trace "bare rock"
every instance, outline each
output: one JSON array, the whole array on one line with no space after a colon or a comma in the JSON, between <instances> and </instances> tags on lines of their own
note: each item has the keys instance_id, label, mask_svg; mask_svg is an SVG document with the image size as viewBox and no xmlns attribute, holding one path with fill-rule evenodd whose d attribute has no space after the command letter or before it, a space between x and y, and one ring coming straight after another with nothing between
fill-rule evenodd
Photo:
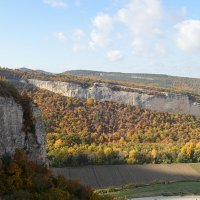
<instances>
[{"instance_id":1,"label":"bare rock","mask_svg":"<svg viewBox=\"0 0 200 200\"><path fill-rule=\"evenodd\" d=\"M36 161L38 163L46 163L45 136L45 129L41 118L41 114L38 108L33 104L29 105L31 106L34 126L34 132L23 132L24 122L24 113L23 109L21 105L15 102L15 100L11 97L0 97L0 156L7 154L13 155L16 148L25 149L27 152L29 159Z\"/></svg>"},{"instance_id":2,"label":"bare rock","mask_svg":"<svg viewBox=\"0 0 200 200\"><path fill-rule=\"evenodd\" d=\"M92 98L97 101L111 101L124 104L130 105L137 106L143 109L149 109L154 111L165 112L177 113L184 114L190 114L196 116L200 116L200 104L196 102L192 101L188 95L172 93L162 92L156 92L156 94L150 94L147 90L139 88L132 88L135 92L129 92L121 90L116 91L111 89L107 84L101 84L95 83L92 87L84 88L77 84L65 82L55 81L44 81L33 79L29 79L28 82L33 85L42 89L46 89L55 93L61 94L61 95L69 97L86 98ZM125 86L120 86L123 88Z\"/></svg>"}]
</instances>

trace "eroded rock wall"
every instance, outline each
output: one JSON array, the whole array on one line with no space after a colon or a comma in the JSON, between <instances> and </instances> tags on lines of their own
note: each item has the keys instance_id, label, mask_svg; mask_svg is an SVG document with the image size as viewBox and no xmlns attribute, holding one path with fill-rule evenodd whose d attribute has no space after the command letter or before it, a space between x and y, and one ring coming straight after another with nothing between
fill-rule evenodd
<instances>
[{"instance_id":1,"label":"eroded rock wall","mask_svg":"<svg viewBox=\"0 0 200 200\"><path fill-rule=\"evenodd\" d=\"M149 94L145 94L145 92L134 92L118 91L114 91L105 84L94 84L94 86L88 88L84 88L77 84L64 82L54 81L44 81L32 79L27 80L29 83L38 87L42 89L46 89L53 92L61 94L68 97L86 98L92 98L98 101L112 101L125 104L130 105L138 106L143 109L149 109L154 111L167 112L177 113L184 114L190 114L196 116L200 116L200 104L191 100L190 100L189 96L181 94L170 93L164 92L160 92L160 94L153 95Z\"/></svg>"},{"instance_id":2,"label":"eroded rock wall","mask_svg":"<svg viewBox=\"0 0 200 200\"><path fill-rule=\"evenodd\" d=\"M29 159L36 161L38 163L46 163L45 136L45 129L41 119L41 114L38 108L33 104L30 105L30 110L31 108L34 121L34 133L30 132L23 132L24 122L24 112L22 106L15 102L12 97L0 97L0 157L6 153L10 154L10 155L14 154L16 148L25 149L27 152Z\"/></svg>"}]
</instances>

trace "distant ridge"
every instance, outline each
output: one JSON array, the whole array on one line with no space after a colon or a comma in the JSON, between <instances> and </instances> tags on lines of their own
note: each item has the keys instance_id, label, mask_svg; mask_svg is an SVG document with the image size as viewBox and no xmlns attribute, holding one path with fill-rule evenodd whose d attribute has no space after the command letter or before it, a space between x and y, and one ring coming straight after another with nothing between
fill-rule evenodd
<instances>
[{"instance_id":1,"label":"distant ridge","mask_svg":"<svg viewBox=\"0 0 200 200\"><path fill-rule=\"evenodd\" d=\"M176 76L169 75L163 74L159 74L143 73L132 73L116 72L106 72L102 71L86 70L69 70L62 73L63 74L81 75L95 75L106 74L121 75L135 75L150 76L159 76L174 77L178 77Z\"/></svg>"},{"instance_id":2,"label":"distant ridge","mask_svg":"<svg viewBox=\"0 0 200 200\"><path fill-rule=\"evenodd\" d=\"M150 88L154 90L165 91L172 91L177 93L181 93L193 95L200 95L200 78L191 78L174 76L159 74L132 73L110 72L97 71L87 70L72 70L66 71L62 73L52 73L41 70L34 70L26 68L22 68L14 70L6 68L0 68L0 75L4 76L9 79L13 77L16 79L16 77L26 79L52 80L56 81L60 81L76 83L87 86L90 86L97 82L104 83L109 83L113 85L122 85L130 87Z\"/></svg>"},{"instance_id":3,"label":"distant ridge","mask_svg":"<svg viewBox=\"0 0 200 200\"><path fill-rule=\"evenodd\" d=\"M53 73L42 70L34 70L27 68L23 67L18 69L21 71L25 72L34 73L32 72L40 73L48 75L52 75Z\"/></svg>"},{"instance_id":4,"label":"distant ridge","mask_svg":"<svg viewBox=\"0 0 200 200\"><path fill-rule=\"evenodd\" d=\"M186 77L174 76L162 74L157 74L137 73L132 73L112 72L94 71L90 70L71 70L63 73L61 74L79 76L89 78L94 78L102 80L117 81L133 83L140 83L150 85L154 85L160 87L166 88L170 88L174 87L175 83L178 83L180 86L182 82L187 83L187 84L192 86L196 85L200 85L200 79L198 78L192 78Z\"/></svg>"}]
</instances>

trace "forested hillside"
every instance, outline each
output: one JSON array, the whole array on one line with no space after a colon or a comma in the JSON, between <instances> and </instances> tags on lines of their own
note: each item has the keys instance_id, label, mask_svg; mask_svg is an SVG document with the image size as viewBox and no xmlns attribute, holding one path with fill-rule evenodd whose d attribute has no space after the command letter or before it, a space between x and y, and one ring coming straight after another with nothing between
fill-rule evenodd
<instances>
[{"instance_id":1,"label":"forested hillside","mask_svg":"<svg viewBox=\"0 0 200 200\"><path fill-rule=\"evenodd\" d=\"M189 115L184 115L164 113L154 112L147 110L142 110L136 107L110 102L96 102L92 99L84 100L69 98L43 90L30 88L25 91L42 110L47 127L47 149L50 160L53 166L61 166L87 164L105 164L128 163L161 163L184 162L200 162L200 119L194 117Z\"/></svg>"},{"instance_id":2,"label":"forested hillside","mask_svg":"<svg viewBox=\"0 0 200 200\"><path fill-rule=\"evenodd\" d=\"M147 110L142 110L136 107L110 102L96 102L92 99L85 100L81 99L69 98L43 90L37 89L31 86L22 86L21 89L22 96L27 96L38 104L42 111L47 128L47 150L52 166L62 166L86 164L99 164L134 163L142 164L145 163L161 163L184 162L200 162L200 121L198 118L188 115L173 114L154 112ZM82 77L67 75L49 75L38 72L23 72L19 70L15 70L1 69L1 77L10 80L36 78L36 79L47 80L68 81L80 84L85 88L96 81L95 77L86 79ZM190 84L186 81L185 83L186 87L181 91L186 91ZM122 83L125 85L133 85L136 83ZM194 91L199 87L195 86L190 89Z\"/></svg>"},{"instance_id":3,"label":"forested hillside","mask_svg":"<svg viewBox=\"0 0 200 200\"><path fill-rule=\"evenodd\" d=\"M28 160L24 151L17 149L15 154L12 158L6 155L0 159L0 199L11 200L73 200L110 200L114 198L100 196L94 193L92 189L89 187L81 185L76 181L66 180L63 176L54 177L50 171L43 166L37 164L33 162Z\"/></svg>"}]
</instances>

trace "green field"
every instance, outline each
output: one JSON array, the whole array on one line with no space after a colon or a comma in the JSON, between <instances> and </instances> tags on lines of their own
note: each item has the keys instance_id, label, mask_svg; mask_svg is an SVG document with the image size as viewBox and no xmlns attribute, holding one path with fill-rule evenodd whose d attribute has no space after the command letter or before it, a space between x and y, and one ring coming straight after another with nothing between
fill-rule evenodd
<instances>
[{"instance_id":1,"label":"green field","mask_svg":"<svg viewBox=\"0 0 200 200\"><path fill-rule=\"evenodd\" d=\"M194 194L195 195L200 195L200 181L183 181L185 182L180 182L165 184L152 184L147 186L130 188L131 189L126 189L116 192L112 192L108 193L110 194L117 197L122 197L131 198L144 197L163 196L175 196L190 195Z\"/></svg>"}]
</instances>

